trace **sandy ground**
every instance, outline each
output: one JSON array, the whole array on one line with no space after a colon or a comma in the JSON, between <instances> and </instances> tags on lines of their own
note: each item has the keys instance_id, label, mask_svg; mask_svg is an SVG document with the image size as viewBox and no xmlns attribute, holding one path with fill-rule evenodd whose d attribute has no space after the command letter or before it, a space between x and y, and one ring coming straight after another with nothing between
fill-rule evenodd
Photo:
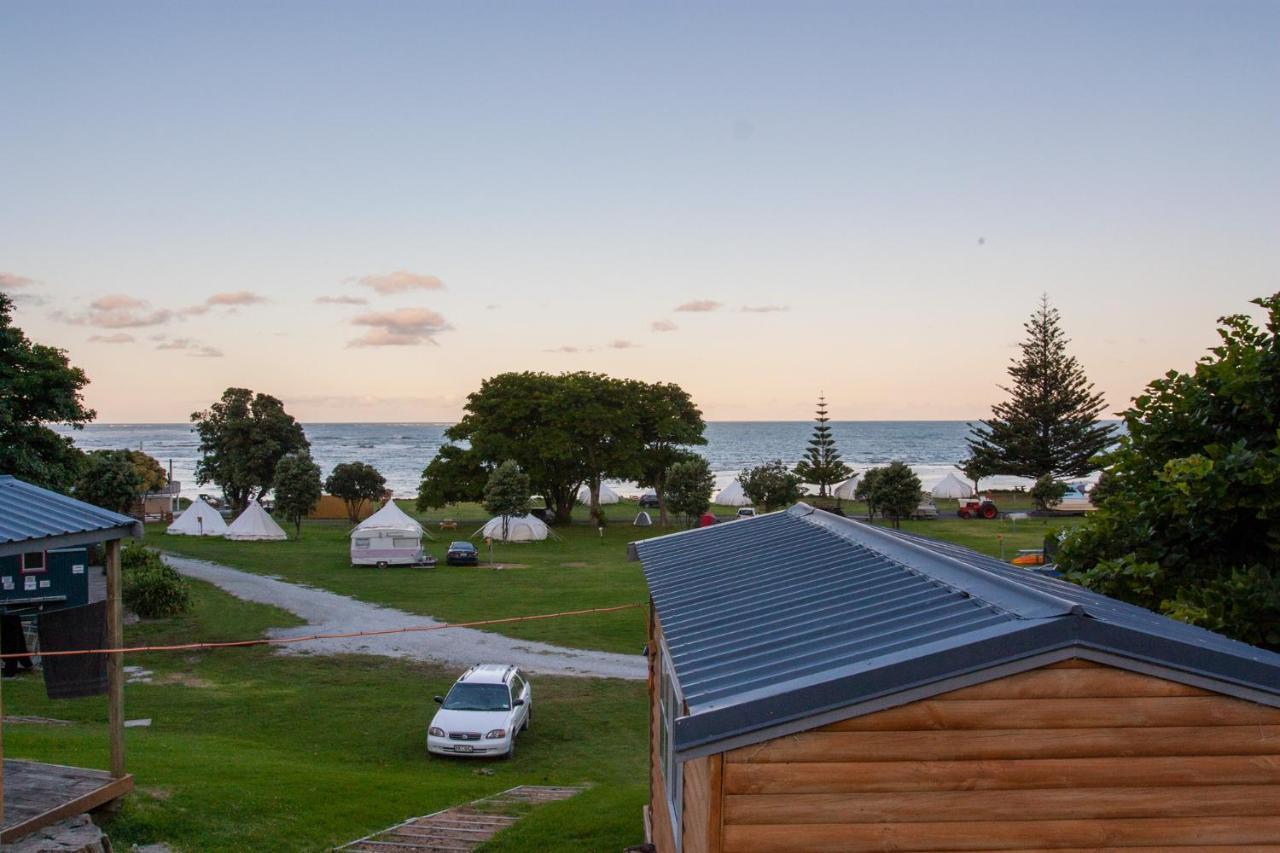
<instances>
[{"instance_id":1,"label":"sandy ground","mask_svg":"<svg viewBox=\"0 0 1280 853\"><path fill-rule=\"evenodd\" d=\"M514 664L527 671L541 674L621 678L639 680L646 678L646 664L644 656L565 648L467 628L454 628L441 631L301 642L279 646L280 653L337 654L348 653L369 654L436 662L461 668L485 661ZM206 581L241 599L280 607L307 621L305 626L271 630L271 636L282 637L439 625L437 620L363 602L330 592L241 571L216 563L164 554L164 560L182 574Z\"/></svg>"}]
</instances>

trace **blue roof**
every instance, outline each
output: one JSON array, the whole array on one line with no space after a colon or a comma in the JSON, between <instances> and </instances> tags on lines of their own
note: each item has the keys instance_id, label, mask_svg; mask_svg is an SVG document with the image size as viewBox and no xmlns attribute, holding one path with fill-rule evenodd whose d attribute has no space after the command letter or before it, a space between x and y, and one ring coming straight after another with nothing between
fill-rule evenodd
<instances>
[{"instance_id":1,"label":"blue roof","mask_svg":"<svg viewBox=\"0 0 1280 853\"><path fill-rule=\"evenodd\" d=\"M1233 687L1252 698L1280 705L1280 656L957 546L856 522L799 504L787 511L631 543L631 555L641 560L688 714L675 720L676 749L685 751L832 711L850 715L886 706L887 698L914 690L916 699L934 685L953 690L954 680L999 667L1040 665L1031 659L1064 650L1090 650Z\"/></svg>"},{"instance_id":2,"label":"blue roof","mask_svg":"<svg viewBox=\"0 0 1280 853\"><path fill-rule=\"evenodd\" d=\"M113 512L22 481L10 475L0 475L0 555L19 553L29 550L44 550L132 536L141 537L142 525L132 517Z\"/></svg>"}]
</instances>

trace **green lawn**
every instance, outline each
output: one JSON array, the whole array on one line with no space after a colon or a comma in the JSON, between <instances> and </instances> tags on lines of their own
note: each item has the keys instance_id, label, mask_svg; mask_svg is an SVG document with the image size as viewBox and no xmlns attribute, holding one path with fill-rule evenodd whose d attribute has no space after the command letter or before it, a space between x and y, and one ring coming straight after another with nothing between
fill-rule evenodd
<instances>
[{"instance_id":1,"label":"green lawn","mask_svg":"<svg viewBox=\"0 0 1280 853\"><path fill-rule=\"evenodd\" d=\"M512 763L427 758L424 747L425 726L435 706L429 697L445 691L457 673L426 665L361 656L287 657L258 648L194 653L131 654L126 662L153 669L156 683L126 688L126 719L152 717L151 728L127 730L127 757L139 789L106 827L118 849L161 840L188 851L321 850L404 820L522 784L592 784L590 792L547 808L550 816L535 814L512 831L515 841L494 840L493 849L617 850L642 839L641 808L647 797L645 684L605 680L534 677L537 717ZM3 685L5 715L38 715L73 721L69 727L5 723L5 755L80 766L107 765L106 698L48 702L38 677L27 676ZM268 627L295 624L295 618L273 608L243 602L194 581L195 607L191 616L127 627L127 643L228 639L262 634Z\"/></svg>"}]
</instances>

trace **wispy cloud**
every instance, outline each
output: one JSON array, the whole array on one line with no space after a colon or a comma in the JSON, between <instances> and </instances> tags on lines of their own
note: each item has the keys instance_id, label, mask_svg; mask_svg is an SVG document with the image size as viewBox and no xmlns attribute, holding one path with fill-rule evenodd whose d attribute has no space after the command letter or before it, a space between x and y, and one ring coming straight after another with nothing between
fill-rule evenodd
<instances>
[{"instance_id":1,"label":"wispy cloud","mask_svg":"<svg viewBox=\"0 0 1280 853\"><path fill-rule=\"evenodd\" d=\"M35 279L8 272L0 272L0 290L15 290L28 288L36 286L38 283Z\"/></svg>"},{"instance_id":2,"label":"wispy cloud","mask_svg":"<svg viewBox=\"0 0 1280 853\"><path fill-rule=\"evenodd\" d=\"M195 357L215 358L223 356L223 352L217 348L203 344L190 338L181 337L162 338L155 348L158 350L186 351L190 356Z\"/></svg>"},{"instance_id":3,"label":"wispy cloud","mask_svg":"<svg viewBox=\"0 0 1280 853\"><path fill-rule=\"evenodd\" d=\"M265 297L250 291L239 291L215 293L207 298L203 303L185 308L179 312L185 315L201 315L207 313L210 309L219 307L228 308L233 310L240 307L269 302Z\"/></svg>"},{"instance_id":4,"label":"wispy cloud","mask_svg":"<svg viewBox=\"0 0 1280 853\"><path fill-rule=\"evenodd\" d=\"M348 344L353 347L376 346L410 346L434 342L435 336L453 328L439 313L425 308L402 308L393 311L372 313L359 316L351 320L354 325L369 327L368 331Z\"/></svg>"},{"instance_id":5,"label":"wispy cloud","mask_svg":"<svg viewBox=\"0 0 1280 853\"><path fill-rule=\"evenodd\" d=\"M113 333L106 335L92 335L87 339L91 342L96 342L108 344L121 344L134 342L135 338L131 335L127 333Z\"/></svg>"},{"instance_id":6,"label":"wispy cloud","mask_svg":"<svg viewBox=\"0 0 1280 853\"><path fill-rule=\"evenodd\" d=\"M669 332L677 330L678 326L672 321L664 319L651 322L651 329L655 332Z\"/></svg>"},{"instance_id":7,"label":"wispy cloud","mask_svg":"<svg viewBox=\"0 0 1280 853\"><path fill-rule=\"evenodd\" d=\"M566 345L558 347L545 349L542 351L549 353L576 354L586 352L591 352L593 348L583 348L571 345Z\"/></svg>"},{"instance_id":8,"label":"wispy cloud","mask_svg":"<svg viewBox=\"0 0 1280 853\"><path fill-rule=\"evenodd\" d=\"M676 307L674 311L681 312L708 312L715 311L722 307L722 303L715 300L707 299L691 300Z\"/></svg>"},{"instance_id":9,"label":"wispy cloud","mask_svg":"<svg viewBox=\"0 0 1280 853\"><path fill-rule=\"evenodd\" d=\"M616 339L608 344L608 347L612 349L629 349L638 347L638 344L624 339Z\"/></svg>"},{"instance_id":10,"label":"wispy cloud","mask_svg":"<svg viewBox=\"0 0 1280 853\"><path fill-rule=\"evenodd\" d=\"M790 306L782 305L757 305L759 306L744 305L740 310L747 313L768 313L785 312L790 310Z\"/></svg>"},{"instance_id":11,"label":"wispy cloud","mask_svg":"<svg viewBox=\"0 0 1280 853\"><path fill-rule=\"evenodd\" d=\"M122 294L111 294L95 300L91 303L88 311L72 314L64 312L54 312L54 318L70 324L90 326L107 329L133 328L160 325L168 322L176 316L170 309L152 309L146 301Z\"/></svg>"},{"instance_id":12,"label":"wispy cloud","mask_svg":"<svg viewBox=\"0 0 1280 853\"><path fill-rule=\"evenodd\" d=\"M313 301L317 304L356 305L368 305L368 300L362 297L341 295L337 296L330 296L327 295L318 297Z\"/></svg>"},{"instance_id":13,"label":"wispy cloud","mask_svg":"<svg viewBox=\"0 0 1280 853\"><path fill-rule=\"evenodd\" d=\"M415 273L402 269L385 274L368 275L347 280L372 289L380 294L387 295L413 290L437 290L444 289L444 283L437 276Z\"/></svg>"}]
</instances>

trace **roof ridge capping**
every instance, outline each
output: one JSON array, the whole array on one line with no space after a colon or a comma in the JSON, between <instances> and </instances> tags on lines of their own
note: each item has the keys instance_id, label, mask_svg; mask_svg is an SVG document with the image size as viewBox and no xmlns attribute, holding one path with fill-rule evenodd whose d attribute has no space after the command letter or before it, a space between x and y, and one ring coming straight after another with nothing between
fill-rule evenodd
<instances>
[{"instance_id":1,"label":"roof ridge capping","mask_svg":"<svg viewBox=\"0 0 1280 853\"><path fill-rule=\"evenodd\" d=\"M880 528L822 511L803 502L799 502L786 511L789 516L821 528L838 537L876 552L915 573L1021 619L1038 619L1085 615L1085 608L1080 604L1032 587Z\"/></svg>"}]
</instances>

